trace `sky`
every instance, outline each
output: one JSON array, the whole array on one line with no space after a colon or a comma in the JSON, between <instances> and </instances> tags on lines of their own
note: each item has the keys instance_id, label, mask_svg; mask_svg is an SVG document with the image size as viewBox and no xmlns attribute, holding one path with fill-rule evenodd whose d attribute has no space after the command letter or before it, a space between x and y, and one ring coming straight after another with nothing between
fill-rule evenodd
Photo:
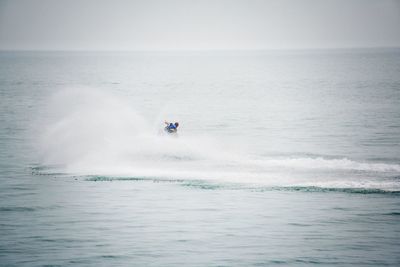
<instances>
[{"instance_id":1,"label":"sky","mask_svg":"<svg viewBox=\"0 0 400 267\"><path fill-rule=\"evenodd\" d=\"M0 0L0 50L191 50L280 49L337 48L362 47L400 47L400 0L177 0L23 0Z\"/></svg>"}]
</instances>

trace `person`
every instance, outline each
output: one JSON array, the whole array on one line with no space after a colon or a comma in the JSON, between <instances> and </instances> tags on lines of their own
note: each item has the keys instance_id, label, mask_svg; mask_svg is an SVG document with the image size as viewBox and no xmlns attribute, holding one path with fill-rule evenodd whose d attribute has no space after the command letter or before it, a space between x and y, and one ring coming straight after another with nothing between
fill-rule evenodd
<instances>
[{"instance_id":1,"label":"person","mask_svg":"<svg viewBox=\"0 0 400 267\"><path fill-rule=\"evenodd\" d=\"M179 123L178 122L172 123L165 121L166 126L167 125L164 129L166 132L171 133L177 133L177 129L179 125Z\"/></svg>"}]
</instances>

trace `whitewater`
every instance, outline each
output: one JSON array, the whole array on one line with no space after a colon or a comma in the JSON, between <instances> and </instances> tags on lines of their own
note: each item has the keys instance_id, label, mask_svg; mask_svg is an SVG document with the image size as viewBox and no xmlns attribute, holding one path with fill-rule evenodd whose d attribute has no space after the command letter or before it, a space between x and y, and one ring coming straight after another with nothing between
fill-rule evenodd
<instances>
[{"instance_id":1,"label":"whitewater","mask_svg":"<svg viewBox=\"0 0 400 267\"><path fill-rule=\"evenodd\" d=\"M45 125L40 131L37 149L40 153L41 163L47 172L61 172L68 175L83 176L108 176L112 179L133 178L184 180L192 179L220 183L233 183L246 185L276 187L305 187L366 189L390 191L400 191L400 164L355 161L346 157L302 156L270 156L244 149L240 139L233 139L228 142L209 133L205 130L197 132L185 133L185 121L182 120L178 138L163 134L163 119L167 114L160 113L151 120L146 120L129 102L114 94L98 89L83 87L61 89L50 97L42 114L52 114L34 125Z\"/></svg>"}]
</instances>

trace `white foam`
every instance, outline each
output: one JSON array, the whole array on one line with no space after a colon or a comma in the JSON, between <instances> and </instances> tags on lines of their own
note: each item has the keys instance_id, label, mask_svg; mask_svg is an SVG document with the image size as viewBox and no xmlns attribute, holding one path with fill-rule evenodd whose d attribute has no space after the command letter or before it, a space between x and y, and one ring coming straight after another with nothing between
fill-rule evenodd
<instances>
[{"instance_id":1,"label":"white foam","mask_svg":"<svg viewBox=\"0 0 400 267\"><path fill-rule=\"evenodd\" d=\"M43 155L43 162L50 165L79 166L95 171L99 167L127 164L131 166L142 164L159 163L175 161L211 160L223 157L229 157L229 154L220 149L216 141L206 136L171 138L159 134L159 130L163 128L163 122L159 121L159 129L150 128L151 122L147 121L136 112L134 108L127 102L110 94L101 91L85 88L63 90L52 96L46 109L48 117L43 119L44 127L40 140L40 150Z\"/></svg>"},{"instance_id":2,"label":"white foam","mask_svg":"<svg viewBox=\"0 0 400 267\"><path fill-rule=\"evenodd\" d=\"M295 185L319 186L323 184L338 187L376 186L387 187L384 180L378 180L390 173L397 175L400 171L400 165L394 164L356 162L349 159L327 159L320 157L276 158L255 158L242 151L235 151L212 136L188 136L182 133L178 139L160 135L158 130L163 129L162 121L145 120L130 103L121 98L102 91L85 88L60 90L51 98L46 109L48 116L42 120L45 124L39 143L42 154L43 164L64 166L62 171L79 174L95 174L178 179L215 179L223 181L246 183L255 183L272 186ZM160 125L159 129L152 127L156 122ZM361 175L353 172L363 172Z\"/></svg>"},{"instance_id":3,"label":"white foam","mask_svg":"<svg viewBox=\"0 0 400 267\"><path fill-rule=\"evenodd\" d=\"M287 158L273 159L254 161L261 165L263 164L272 165L290 168L309 169L319 169L342 170L354 170L361 171L384 172L400 172L400 165L396 164L374 163L366 163L353 161L346 158L336 159L327 159L320 157L311 158L309 157L300 157L296 158Z\"/></svg>"}]
</instances>

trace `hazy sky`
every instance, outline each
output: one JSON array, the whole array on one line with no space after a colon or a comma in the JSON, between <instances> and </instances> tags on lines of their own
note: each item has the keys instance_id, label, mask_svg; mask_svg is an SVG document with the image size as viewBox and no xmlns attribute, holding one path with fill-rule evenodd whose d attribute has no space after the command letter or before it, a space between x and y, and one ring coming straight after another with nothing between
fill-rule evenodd
<instances>
[{"instance_id":1,"label":"hazy sky","mask_svg":"<svg viewBox=\"0 0 400 267\"><path fill-rule=\"evenodd\" d=\"M222 0L144 0L140 1L132 0L0 0L0 49L104 50L167 49L247 49L280 48L320 48L343 47L400 46L400 0Z\"/></svg>"}]
</instances>

